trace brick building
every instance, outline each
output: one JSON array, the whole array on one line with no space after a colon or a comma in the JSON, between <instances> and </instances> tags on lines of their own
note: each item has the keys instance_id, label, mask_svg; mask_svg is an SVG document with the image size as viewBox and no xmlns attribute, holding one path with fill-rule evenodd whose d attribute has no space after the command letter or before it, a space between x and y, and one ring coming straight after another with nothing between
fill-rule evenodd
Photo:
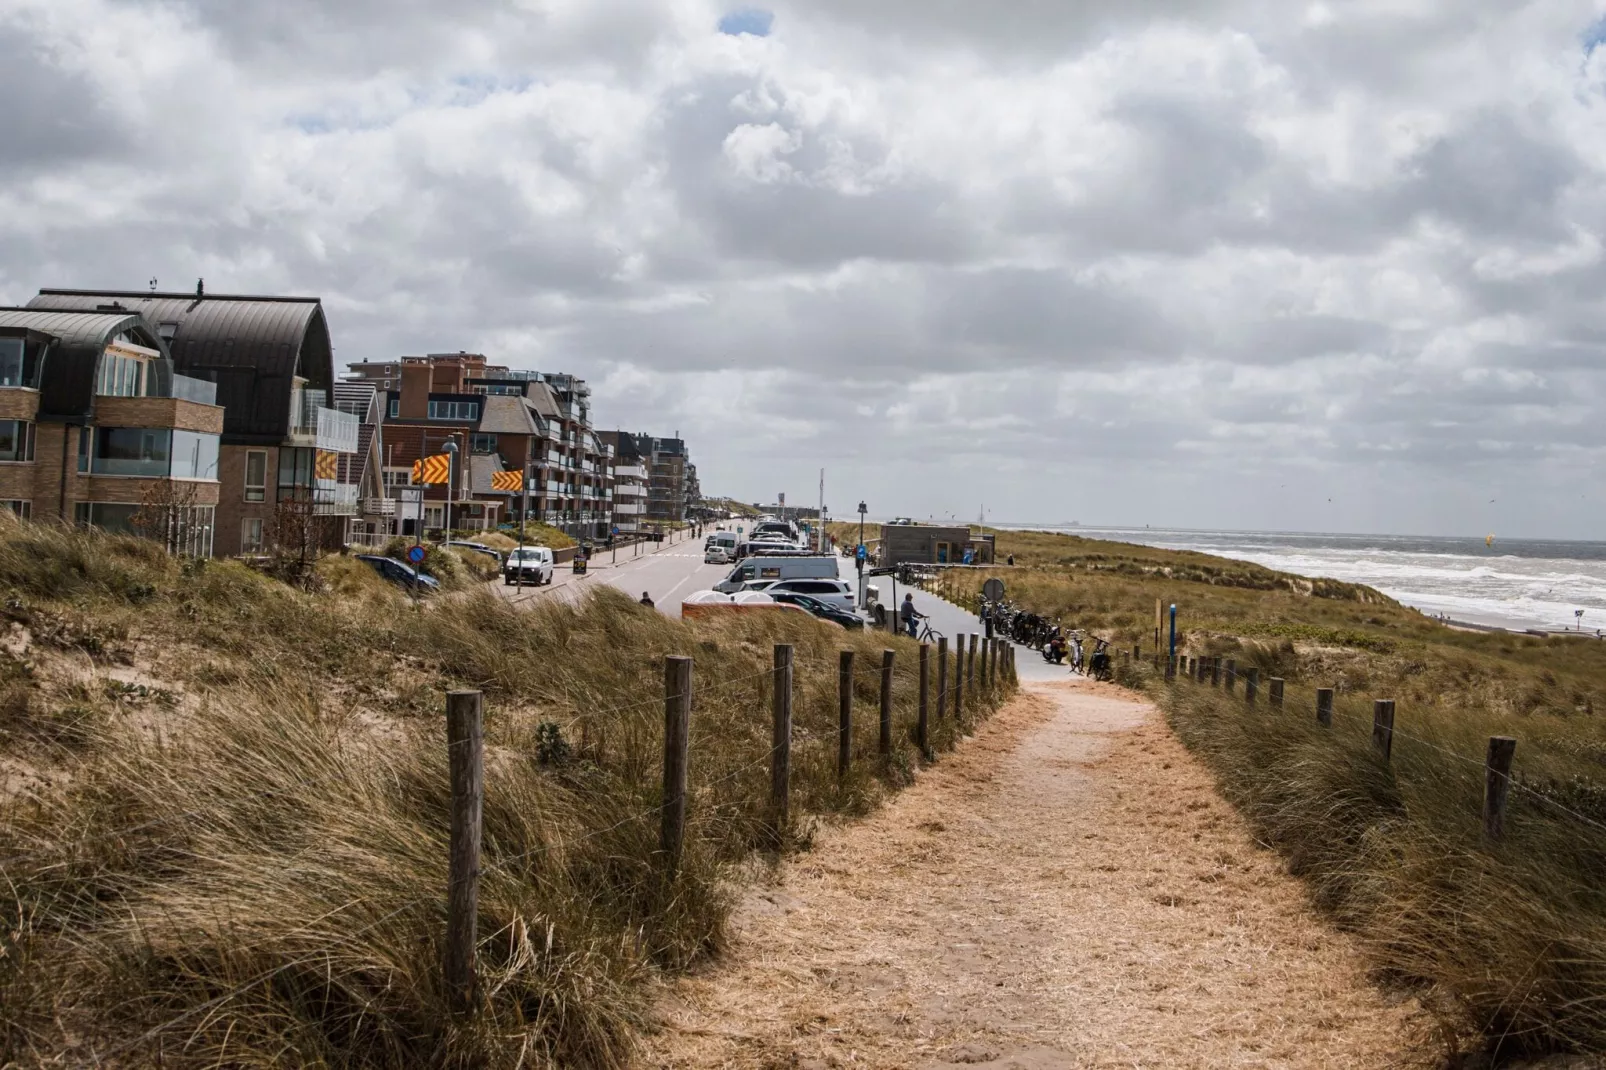
<instances>
[{"instance_id":1,"label":"brick building","mask_svg":"<svg viewBox=\"0 0 1606 1070\"><path fill-rule=\"evenodd\" d=\"M172 551L201 557L213 553L219 489L219 438L225 414L214 402L215 386L175 374L173 360L157 327L136 313L122 310L52 311L31 309L0 309L0 500L19 516L96 526L159 538Z\"/></svg>"},{"instance_id":2,"label":"brick building","mask_svg":"<svg viewBox=\"0 0 1606 1070\"><path fill-rule=\"evenodd\" d=\"M343 544L349 519L357 514L358 487L340 480L339 456L357 452L359 420L330 406L333 365L329 328L318 298L208 295L198 286L194 294L45 289L27 306L34 310L123 313L141 316L154 330L177 373L208 383L223 411L213 552L222 555L257 551L284 531L307 532L321 545L333 549Z\"/></svg>"}]
</instances>

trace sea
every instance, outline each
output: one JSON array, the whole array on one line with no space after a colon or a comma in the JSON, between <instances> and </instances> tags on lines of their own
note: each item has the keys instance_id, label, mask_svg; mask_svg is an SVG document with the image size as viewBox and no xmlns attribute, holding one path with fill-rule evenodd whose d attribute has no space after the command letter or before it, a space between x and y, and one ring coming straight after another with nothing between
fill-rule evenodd
<instances>
[{"instance_id":1,"label":"sea","mask_svg":"<svg viewBox=\"0 0 1606 1070\"><path fill-rule=\"evenodd\" d=\"M1579 630L1590 633L1606 629L1606 542L1526 539L1441 537L1320 533L1203 531L1197 530L1075 526L1007 525L1180 550L1197 551L1246 561L1308 577L1325 577L1365 584L1423 612L1465 623L1512 629Z\"/></svg>"}]
</instances>

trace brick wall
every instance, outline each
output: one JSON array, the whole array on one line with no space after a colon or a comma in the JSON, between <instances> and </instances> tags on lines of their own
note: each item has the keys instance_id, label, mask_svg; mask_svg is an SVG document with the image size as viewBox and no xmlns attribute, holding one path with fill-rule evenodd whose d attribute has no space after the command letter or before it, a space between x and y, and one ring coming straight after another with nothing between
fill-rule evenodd
<instances>
[{"instance_id":1,"label":"brick wall","mask_svg":"<svg viewBox=\"0 0 1606 1070\"><path fill-rule=\"evenodd\" d=\"M95 421L97 425L115 427L170 428L203 433L222 434L224 408L175 398L98 396L95 400Z\"/></svg>"}]
</instances>

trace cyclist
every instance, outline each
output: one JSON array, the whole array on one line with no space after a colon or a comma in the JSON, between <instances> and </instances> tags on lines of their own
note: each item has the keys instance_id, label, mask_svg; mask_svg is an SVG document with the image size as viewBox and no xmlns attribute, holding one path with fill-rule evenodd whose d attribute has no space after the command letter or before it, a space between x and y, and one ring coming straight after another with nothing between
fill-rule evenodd
<instances>
[{"instance_id":1,"label":"cyclist","mask_svg":"<svg viewBox=\"0 0 1606 1070\"><path fill-rule=\"evenodd\" d=\"M917 620L925 619L927 615L920 613L915 607L911 593L907 593L900 609L900 615L907 633L910 638L917 638Z\"/></svg>"}]
</instances>

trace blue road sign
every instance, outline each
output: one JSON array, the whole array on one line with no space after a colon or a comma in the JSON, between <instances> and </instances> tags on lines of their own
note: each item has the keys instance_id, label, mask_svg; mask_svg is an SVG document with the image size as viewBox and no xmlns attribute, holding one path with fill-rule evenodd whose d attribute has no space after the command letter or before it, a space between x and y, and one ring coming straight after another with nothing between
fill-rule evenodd
<instances>
[{"instance_id":1,"label":"blue road sign","mask_svg":"<svg viewBox=\"0 0 1606 1070\"><path fill-rule=\"evenodd\" d=\"M857 560L861 562L867 560L868 556L867 547L863 544L859 544L856 549L855 554Z\"/></svg>"},{"instance_id":2,"label":"blue road sign","mask_svg":"<svg viewBox=\"0 0 1606 1070\"><path fill-rule=\"evenodd\" d=\"M422 546L416 545L407 551L408 560L415 565L419 565L425 560L426 552Z\"/></svg>"},{"instance_id":3,"label":"blue road sign","mask_svg":"<svg viewBox=\"0 0 1606 1070\"><path fill-rule=\"evenodd\" d=\"M619 535L620 530L616 524L611 530L613 535Z\"/></svg>"}]
</instances>

